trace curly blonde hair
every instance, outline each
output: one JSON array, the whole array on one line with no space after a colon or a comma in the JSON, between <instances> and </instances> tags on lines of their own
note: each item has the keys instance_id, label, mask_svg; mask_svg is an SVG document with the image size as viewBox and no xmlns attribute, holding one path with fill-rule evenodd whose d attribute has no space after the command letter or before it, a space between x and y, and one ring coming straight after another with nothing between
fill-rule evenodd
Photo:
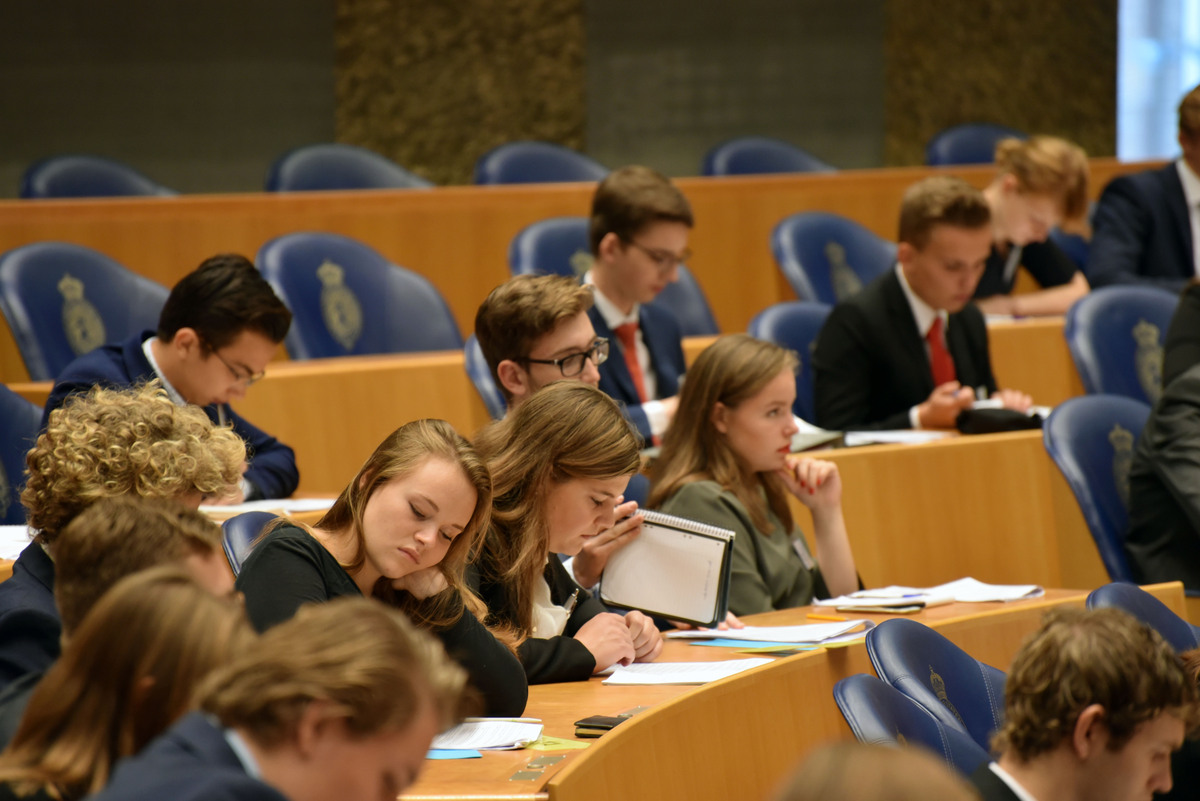
<instances>
[{"instance_id":1,"label":"curly blonde hair","mask_svg":"<svg viewBox=\"0 0 1200 801\"><path fill-rule=\"evenodd\" d=\"M215 427L200 408L175 405L156 381L121 390L97 387L84 395L75 396L49 416L49 422L26 457L27 482L20 496L31 527L39 531L38 540L46 545L52 543L60 530L86 507L100 498L128 495L174 499L193 493L212 495L223 493L240 480L241 467L246 457L244 441L229 428Z\"/></svg>"}]
</instances>

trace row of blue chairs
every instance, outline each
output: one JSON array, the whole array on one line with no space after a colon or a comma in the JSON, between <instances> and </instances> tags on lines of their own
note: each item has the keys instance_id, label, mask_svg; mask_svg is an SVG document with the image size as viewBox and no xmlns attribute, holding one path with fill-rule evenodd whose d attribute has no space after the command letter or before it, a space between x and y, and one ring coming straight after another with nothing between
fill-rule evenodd
<instances>
[{"instance_id":1,"label":"row of blue chairs","mask_svg":"<svg viewBox=\"0 0 1200 801\"><path fill-rule=\"evenodd\" d=\"M842 679L834 687L834 699L856 738L863 743L922 746L940 756L949 766L967 775L989 760L990 740L1004 720L1005 672L975 659L938 632L911 619L888 619L866 633L866 649L877 676L859 674ZM1091 592L1086 601L1087 608L1120 608L1158 631L1178 653L1198 646L1197 629L1133 583L1112 583Z\"/></svg>"},{"instance_id":2,"label":"row of blue chairs","mask_svg":"<svg viewBox=\"0 0 1200 801\"><path fill-rule=\"evenodd\" d=\"M343 144L317 144L294 149L280 156L270 167L264 184L267 192L376 189L415 189L432 187L433 183L369 149ZM34 163L24 173L20 189L21 198L65 198L121 196L169 196L178 194L122 162L91 155L76 154L51 157ZM524 141L504 144L483 155L476 163L474 181L481 185L586 181L595 183L610 171L606 166L569 148L547 142ZM777 139L752 136L730 140L711 149L703 159L702 174L708 176L835 171L834 167L798 147ZM926 149L927 165L991 163L996 142L1008 136L1026 137L1021 132L1003 126L973 123L945 129L932 139Z\"/></svg>"}]
</instances>

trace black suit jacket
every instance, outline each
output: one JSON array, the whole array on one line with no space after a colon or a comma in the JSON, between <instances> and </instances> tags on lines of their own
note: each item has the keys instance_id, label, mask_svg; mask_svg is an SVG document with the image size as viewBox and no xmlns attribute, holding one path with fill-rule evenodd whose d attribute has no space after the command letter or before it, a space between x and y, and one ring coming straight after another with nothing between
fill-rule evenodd
<instances>
[{"instance_id":1,"label":"black suit jacket","mask_svg":"<svg viewBox=\"0 0 1200 801\"><path fill-rule=\"evenodd\" d=\"M835 306L817 337L814 355L816 423L823 428L834 430L910 428L909 409L927 400L935 387L925 343L894 269L889 271L852 297ZM946 338L960 384L974 388L982 387L989 396L997 389L989 358L987 332L982 313L970 303L962 311L949 315Z\"/></svg>"},{"instance_id":2,"label":"black suit jacket","mask_svg":"<svg viewBox=\"0 0 1200 801\"><path fill-rule=\"evenodd\" d=\"M14 563L12 577L0 584L0 690L25 674L47 670L60 655L61 622L54 600L54 564L39 545L31 542Z\"/></svg>"},{"instance_id":3,"label":"black suit jacket","mask_svg":"<svg viewBox=\"0 0 1200 801\"><path fill-rule=\"evenodd\" d=\"M985 763L976 769L969 779L971 783L979 792L983 801L1019 801L1018 797L1005 782L990 769L989 763Z\"/></svg>"},{"instance_id":4,"label":"black suit jacket","mask_svg":"<svg viewBox=\"0 0 1200 801\"><path fill-rule=\"evenodd\" d=\"M1176 165L1172 163L1160 169L1114 178L1105 188L1095 210L1086 274L1093 287L1126 283L1151 284L1178 291L1195 273L1191 227L1185 198Z\"/></svg>"}]
</instances>

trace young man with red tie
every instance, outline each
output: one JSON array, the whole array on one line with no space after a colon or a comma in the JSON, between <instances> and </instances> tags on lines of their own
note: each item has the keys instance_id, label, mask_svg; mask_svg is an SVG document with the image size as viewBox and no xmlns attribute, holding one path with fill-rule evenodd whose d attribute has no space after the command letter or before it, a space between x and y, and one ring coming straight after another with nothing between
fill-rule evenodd
<instances>
[{"instance_id":1,"label":"young man with red tie","mask_svg":"<svg viewBox=\"0 0 1200 801\"><path fill-rule=\"evenodd\" d=\"M669 312L648 305L667 285L678 279L678 268L689 256L688 241L694 218L687 200L665 176L645 166L627 166L610 173L599 185L593 197L589 235L594 262L584 281L594 286L594 306L587 312L598 336L610 339L611 358L599 366L601 390L626 405L628 416L648 442L664 433L676 409L680 380L685 370L679 325Z\"/></svg>"},{"instance_id":2,"label":"young man with red tie","mask_svg":"<svg viewBox=\"0 0 1200 801\"><path fill-rule=\"evenodd\" d=\"M933 428L952 428L959 413L978 399L995 397L1006 407L1024 411L1032 404L1028 395L1011 390L998 390L991 368L986 327L982 313L969 302L982 275L992 239L990 210L983 194L959 179L939 176L923 180L906 190L901 209L897 267L834 308L817 338L813 356L817 424L830 430Z\"/></svg>"}]
</instances>

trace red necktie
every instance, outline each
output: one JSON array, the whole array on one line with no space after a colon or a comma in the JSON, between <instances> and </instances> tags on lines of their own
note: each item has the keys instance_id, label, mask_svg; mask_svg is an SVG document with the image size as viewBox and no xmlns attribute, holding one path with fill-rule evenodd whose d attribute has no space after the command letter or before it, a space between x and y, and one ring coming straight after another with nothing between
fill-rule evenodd
<instances>
[{"instance_id":1,"label":"red necktie","mask_svg":"<svg viewBox=\"0 0 1200 801\"><path fill-rule=\"evenodd\" d=\"M638 329L638 322L628 322L616 327L614 331L621 344L624 359L641 403L647 402L642 369L637 356L636 337Z\"/></svg>"},{"instance_id":2,"label":"red necktie","mask_svg":"<svg viewBox=\"0 0 1200 801\"><path fill-rule=\"evenodd\" d=\"M926 340L929 346L931 367L935 387L956 380L956 373L952 357L946 347L944 340L942 319L938 315L926 335Z\"/></svg>"}]
</instances>

